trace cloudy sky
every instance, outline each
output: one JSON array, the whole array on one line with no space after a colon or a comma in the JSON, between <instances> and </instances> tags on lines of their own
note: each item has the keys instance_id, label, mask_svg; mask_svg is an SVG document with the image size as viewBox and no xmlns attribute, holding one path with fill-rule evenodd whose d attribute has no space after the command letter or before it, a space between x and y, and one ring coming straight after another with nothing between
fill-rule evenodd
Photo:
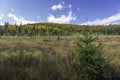
<instances>
[{"instance_id":1,"label":"cloudy sky","mask_svg":"<svg viewBox=\"0 0 120 80\"><path fill-rule=\"evenodd\" d=\"M0 25L4 24L5 21L7 21L11 23L12 24L16 23L18 24L22 23L24 24L28 23L45 22L59 23L76 24L88 24L92 25L109 24L120 24L120 0L0 0Z\"/></svg>"}]
</instances>

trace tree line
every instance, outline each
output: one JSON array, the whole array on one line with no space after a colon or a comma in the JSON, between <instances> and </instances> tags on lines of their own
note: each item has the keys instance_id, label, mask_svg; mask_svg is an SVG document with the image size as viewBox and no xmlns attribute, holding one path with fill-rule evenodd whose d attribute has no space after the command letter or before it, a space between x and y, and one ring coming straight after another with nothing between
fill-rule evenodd
<instances>
[{"instance_id":1,"label":"tree line","mask_svg":"<svg viewBox=\"0 0 120 80\"><path fill-rule=\"evenodd\" d=\"M6 23L2 26L0 26L0 36L69 36L73 35L77 33L81 33L82 29L86 26L84 25L79 25L65 24L49 23L41 23L29 24L21 25L23 24L18 25L16 24L12 25L8 23L10 22L4 22ZM92 32L96 33L94 34L110 35L120 35L120 25L96 25L98 26L93 25L92 26L88 26Z\"/></svg>"}]
</instances>

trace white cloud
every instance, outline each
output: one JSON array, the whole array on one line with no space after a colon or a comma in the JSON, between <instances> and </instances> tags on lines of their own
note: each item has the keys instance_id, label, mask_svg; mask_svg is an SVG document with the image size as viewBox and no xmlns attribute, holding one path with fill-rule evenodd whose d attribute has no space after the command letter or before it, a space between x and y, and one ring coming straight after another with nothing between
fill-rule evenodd
<instances>
[{"instance_id":1,"label":"white cloud","mask_svg":"<svg viewBox=\"0 0 120 80\"><path fill-rule=\"evenodd\" d=\"M37 18L40 18L40 16L37 16Z\"/></svg>"},{"instance_id":2,"label":"white cloud","mask_svg":"<svg viewBox=\"0 0 120 80\"><path fill-rule=\"evenodd\" d=\"M80 11L80 8L77 8L78 11Z\"/></svg>"},{"instance_id":3,"label":"white cloud","mask_svg":"<svg viewBox=\"0 0 120 80\"><path fill-rule=\"evenodd\" d=\"M67 7L71 8L72 6L72 4L71 4Z\"/></svg>"},{"instance_id":4,"label":"white cloud","mask_svg":"<svg viewBox=\"0 0 120 80\"><path fill-rule=\"evenodd\" d=\"M62 3L63 4L65 4L64 0Z\"/></svg>"},{"instance_id":5,"label":"white cloud","mask_svg":"<svg viewBox=\"0 0 120 80\"><path fill-rule=\"evenodd\" d=\"M4 25L3 19L4 21L5 14L1 14L0 12L0 25Z\"/></svg>"},{"instance_id":6,"label":"white cloud","mask_svg":"<svg viewBox=\"0 0 120 80\"><path fill-rule=\"evenodd\" d=\"M111 24L120 24L120 20L119 22L114 22Z\"/></svg>"},{"instance_id":7,"label":"white cloud","mask_svg":"<svg viewBox=\"0 0 120 80\"><path fill-rule=\"evenodd\" d=\"M2 20L5 15L4 14L0 14L0 20Z\"/></svg>"},{"instance_id":8,"label":"white cloud","mask_svg":"<svg viewBox=\"0 0 120 80\"><path fill-rule=\"evenodd\" d=\"M11 11L14 12L15 12L15 9L12 8Z\"/></svg>"},{"instance_id":9,"label":"white cloud","mask_svg":"<svg viewBox=\"0 0 120 80\"><path fill-rule=\"evenodd\" d=\"M11 13L10 14L9 12L8 17L13 19L15 22L14 23L20 24L20 23L24 24L31 23L37 23L34 21L26 20L26 19L22 17L18 17L15 15Z\"/></svg>"},{"instance_id":10,"label":"white cloud","mask_svg":"<svg viewBox=\"0 0 120 80\"><path fill-rule=\"evenodd\" d=\"M55 10L59 9L59 10L63 9L63 5L61 4L57 4L59 5L54 5L50 8L53 10Z\"/></svg>"},{"instance_id":11,"label":"white cloud","mask_svg":"<svg viewBox=\"0 0 120 80\"><path fill-rule=\"evenodd\" d=\"M103 25L114 24L115 23L120 24L120 13L116 14L112 16L105 18L101 19L97 19L93 21L89 21L81 24L84 25Z\"/></svg>"},{"instance_id":12,"label":"white cloud","mask_svg":"<svg viewBox=\"0 0 120 80\"><path fill-rule=\"evenodd\" d=\"M68 15L61 15L60 17L56 17L53 15L51 13L49 17L48 15L48 22L59 23L69 23L73 20L74 22L76 19L76 17L71 13L73 12L71 12L70 11Z\"/></svg>"}]
</instances>

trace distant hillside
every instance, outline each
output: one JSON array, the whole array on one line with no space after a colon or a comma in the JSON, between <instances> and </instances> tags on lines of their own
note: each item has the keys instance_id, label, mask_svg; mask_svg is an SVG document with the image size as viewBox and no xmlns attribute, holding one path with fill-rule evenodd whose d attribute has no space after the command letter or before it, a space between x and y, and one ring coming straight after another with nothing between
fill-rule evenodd
<instances>
[{"instance_id":1,"label":"distant hillside","mask_svg":"<svg viewBox=\"0 0 120 80\"><path fill-rule=\"evenodd\" d=\"M6 22L5 25L0 27L0 35L3 36L59 36L57 35L62 36L66 36L73 35L81 33L82 30L85 25L80 25L70 24L66 24L50 23L41 23L29 24L21 25L23 24L19 25L10 25L10 24ZM93 26L88 26L88 28L96 34L107 35L120 35L120 25L105 25L107 26L103 25L91 25Z\"/></svg>"}]
</instances>

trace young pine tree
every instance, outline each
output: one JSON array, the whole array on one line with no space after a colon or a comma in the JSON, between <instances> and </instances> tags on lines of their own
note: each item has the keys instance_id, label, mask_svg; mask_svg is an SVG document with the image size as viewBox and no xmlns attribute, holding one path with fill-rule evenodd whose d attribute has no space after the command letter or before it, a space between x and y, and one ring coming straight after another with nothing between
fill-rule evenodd
<instances>
[{"instance_id":1,"label":"young pine tree","mask_svg":"<svg viewBox=\"0 0 120 80\"><path fill-rule=\"evenodd\" d=\"M78 50L77 48L77 55L76 53L77 57L76 66L76 70L79 76L79 79L84 80L102 80L99 78L103 77L100 75L103 67L104 61L104 60L101 56L101 52L102 54L101 49L102 48L101 44L96 42L97 39L98 41L98 37L95 37L88 27L87 26L83 29L82 33L82 37L79 37L77 42L76 42Z\"/></svg>"}]
</instances>

